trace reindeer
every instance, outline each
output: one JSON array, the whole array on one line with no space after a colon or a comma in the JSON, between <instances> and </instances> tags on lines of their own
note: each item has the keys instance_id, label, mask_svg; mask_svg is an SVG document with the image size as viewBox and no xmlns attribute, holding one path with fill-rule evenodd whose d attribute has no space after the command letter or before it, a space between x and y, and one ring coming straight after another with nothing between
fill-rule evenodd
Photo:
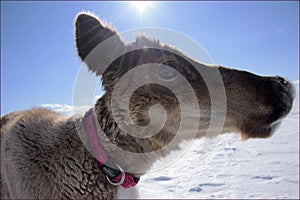
<instances>
[{"instance_id":1,"label":"reindeer","mask_svg":"<svg viewBox=\"0 0 300 200\"><path fill-rule=\"evenodd\" d=\"M154 162L177 150L181 142L209 136L215 136L219 133L240 132L243 139L254 138L267 138L271 136L279 125L282 118L288 114L292 106L294 97L294 90L291 84L285 79L279 76L267 77L218 65L208 65L194 60L176 48L139 35L133 43L125 43L118 32L104 23L97 17L91 13L83 12L77 15L75 22L75 33L78 55L91 71L101 76L103 88L105 92L85 115L67 116L42 108L34 108L30 110L13 112L1 117L1 186L2 198L48 198L52 199L67 198L77 199L88 198L113 199L118 197L117 192L121 187L128 188L137 184L140 177L150 169ZM131 70L137 69L140 65L148 65L147 69L137 78L132 74L122 81L123 92L141 79L153 79L147 83L135 89L130 96L128 108L125 113L123 106L125 98L122 91L114 93L121 79ZM123 121L127 116L141 131L135 134L129 133L120 126L126 127L130 126ZM163 126L153 135L147 135L148 131L158 127L153 126L147 129L155 120L159 123L163 120ZM224 119L220 127L210 127L210 121L220 119ZM188 81L190 85L188 89L180 82L182 78ZM172 87L181 92L181 99L177 99L177 94L172 91ZM160 84L153 83L154 79L167 84L169 88ZM211 84L215 95L215 101L211 99ZM183 122L183 109L189 118ZM105 48L97 48L102 42L106 42ZM176 134L181 126L185 126L181 134ZM128 155L131 153L139 154L136 158ZM104 61L111 58L116 58L111 62ZM217 79L219 74L222 85ZM225 104L221 99L226 97ZM203 74L209 75L208 79ZM102 67L107 64L106 69ZM116 55L121 52L120 56Z\"/></svg>"}]
</instances>

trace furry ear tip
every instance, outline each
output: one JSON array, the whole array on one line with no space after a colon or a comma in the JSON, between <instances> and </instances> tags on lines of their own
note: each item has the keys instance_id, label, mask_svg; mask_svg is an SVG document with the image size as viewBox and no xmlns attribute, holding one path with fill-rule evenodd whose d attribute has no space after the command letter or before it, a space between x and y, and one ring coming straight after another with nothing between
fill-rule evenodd
<instances>
[{"instance_id":1,"label":"furry ear tip","mask_svg":"<svg viewBox=\"0 0 300 200\"><path fill-rule=\"evenodd\" d=\"M84 23L88 22L95 21L99 23L100 21L99 17L94 14L95 13L83 11L81 12L79 12L75 18L75 25L77 26Z\"/></svg>"}]
</instances>

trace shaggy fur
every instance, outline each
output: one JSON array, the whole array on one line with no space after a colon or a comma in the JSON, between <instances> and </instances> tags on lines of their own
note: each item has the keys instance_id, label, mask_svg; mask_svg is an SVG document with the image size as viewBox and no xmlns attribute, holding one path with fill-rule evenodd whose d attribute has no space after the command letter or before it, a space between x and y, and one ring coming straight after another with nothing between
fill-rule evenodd
<instances>
[{"instance_id":1,"label":"shaggy fur","mask_svg":"<svg viewBox=\"0 0 300 200\"><path fill-rule=\"evenodd\" d=\"M217 110L211 111L211 103L208 89L203 78L193 67L198 67L212 75L210 80L214 81L214 70L218 70L223 80L227 98L227 111L222 133L231 132L240 132L244 138L265 138L270 136L279 124L281 119L291 110L293 98L293 89L290 83L280 77L261 77L248 72L236 70L219 66L209 66L195 61L175 48L139 36L134 43L125 44L116 31L105 25L94 15L87 13L80 13L77 17L75 22L76 42L79 57L86 63L90 70L102 76L102 83L106 93L95 103L95 117L98 121L97 130L103 129L105 135L98 134L106 154L128 172L147 171L156 160L169 154L170 150L163 151L150 158L146 155L138 160L130 160L126 154L121 154L116 151L114 145L127 151L140 153L153 152L162 148L173 139L181 120L180 111L180 102L170 90L157 84L148 84L137 89L131 97L129 106L130 116L136 125L145 126L150 123L149 110L155 103L163 106L167 114L166 124L156 135L145 138L136 138L123 132L118 126L113 117L110 103L115 85L124 74L136 66L148 63L164 63L176 66L176 70L188 80L196 94L202 116L193 116L191 110L191 117L199 121L199 126L196 138L205 137L211 117L218 117L223 110ZM100 171L96 160L86 148L85 134L82 127L82 116L67 117L52 111L39 108L29 110L14 112L1 117L1 192L2 198L26 198L30 199L37 198L57 199L62 198L80 199L85 198L111 199L116 197L117 187L108 183L104 176ZM127 49L131 49L135 47L143 47L120 56L104 71L101 63L115 54ZM186 133L176 140L171 149L176 150L182 141L194 139L187 128ZM112 36L115 37L104 51L98 52L91 51L99 44ZM118 109L118 114L122 114L122 109ZM183 98L189 99L183 93ZM143 174L133 174L139 176Z\"/></svg>"}]
</instances>

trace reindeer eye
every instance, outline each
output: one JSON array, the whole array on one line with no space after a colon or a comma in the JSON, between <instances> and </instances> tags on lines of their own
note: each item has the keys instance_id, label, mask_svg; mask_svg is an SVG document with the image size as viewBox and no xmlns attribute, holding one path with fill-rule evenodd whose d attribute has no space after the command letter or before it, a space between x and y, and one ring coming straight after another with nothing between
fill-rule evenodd
<instances>
[{"instance_id":1,"label":"reindeer eye","mask_svg":"<svg viewBox=\"0 0 300 200\"><path fill-rule=\"evenodd\" d=\"M177 68L177 63L176 63L173 61L167 61L163 63L161 64L163 65L161 65L159 70L159 74L162 79L166 81L170 81L176 78L177 76L178 66Z\"/></svg>"}]
</instances>

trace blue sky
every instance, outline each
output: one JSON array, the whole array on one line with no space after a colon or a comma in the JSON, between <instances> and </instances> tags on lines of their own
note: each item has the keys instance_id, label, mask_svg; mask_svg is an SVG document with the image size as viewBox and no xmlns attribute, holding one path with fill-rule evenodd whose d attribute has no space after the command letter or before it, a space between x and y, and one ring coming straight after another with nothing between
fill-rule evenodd
<instances>
[{"instance_id":1,"label":"blue sky","mask_svg":"<svg viewBox=\"0 0 300 200\"><path fill-rule=\"evenodd\" d=\"M86 10L92 11L102 18L113 23L114 27L120 32L142 27L158 27L171 29L182 33L192 38L204 47L215 63L249 71L262 75L280 75L293 81L299 79L299 1L281 2L176 2L155 2L150 7L145 9L143 15L129 2L9 2L1 2L1 115L15 110L26 109L43 104L72 104L72 98L73 86L80 63L75 47L73 25L76 14L81 11Z\"/></svg>"}]
</instances>

